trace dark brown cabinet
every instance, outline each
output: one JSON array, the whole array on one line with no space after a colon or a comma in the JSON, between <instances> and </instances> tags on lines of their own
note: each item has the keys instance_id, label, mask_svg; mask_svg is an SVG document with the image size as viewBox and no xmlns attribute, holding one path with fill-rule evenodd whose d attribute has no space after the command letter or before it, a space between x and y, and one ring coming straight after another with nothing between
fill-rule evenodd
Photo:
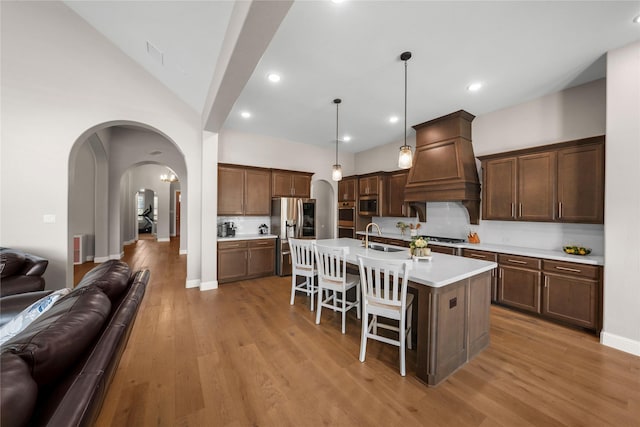
<instances>
[{"instance_id":1,"label":"dark brown cabinet","mask_svg":"<svg viewBox=\"0 0 640 427\"><path fill-rule=\"evenodd\" d=\"M486 261L494 262L498 263L498 254L493 252L483 251L472 249L466 248L462 248L462 256L475 259ZM496 269L491 270L491 302L497 302L498 298L498 283L497 279Z\"/></svg>"},{"instance_id":2,"label":"dark brown cabinet","mask_svg":"<svg viewBox=\"0 0 640 427\"><path fill-rule=\"evenodd\" d=\"M555 196L554 192L555 178L555 153L550 152L488 160L483 163L484 196L483 209L483 219L537 221L552 221L554 217Z\"/></svg>"},{"instance_id":3,"label":"dark brown cabinet","mask_svg":"<svg viewBox=\"0 0 640 427\"><path fill-rule=\"evenodd\" d=\"M275 271L275 239L258 239L256 240L235 240L219 242L218 247L217 259L218 263L218 282L223 283L265 276L273 275Z\"/></svg>"},{"instance_id":4,"label":"dark brown cabinet","mask_svg":"<svg viewBox=\"0 0 640 427\"><path fill-rule=\"evenodd\" d=\"M584 146L567 148L558 151L557 169L558 173L557 185L558 211L558 220L564 222L589 223L603 223L604 219L604 147L602 143L597 143Z\"/></svg>"},{"instance_id":5,"label":"dark brown cabinet","mask_svg":"<svg viewBox=\"0 0 640 427\"><path fill-rule=\"evenodd\" d=\"M502 304L537 313L541 313L541 282L540 261L539 259L520 256L499 254L498 259L499 266L498 289L498 302Z\"/></svg>"},{"instance_id":6,"label":"dark brown cabinet","mask_svg":"<svg viewBox=\"0 0 640 427\"><path fill-rule=\"evenodd\" d=\"M360 177L358 181L359 181L359 196L379 195L379 189L382 178L378 175L374 176Z\"/></svg>"},{"instance_id":7,"label":"dark brown cabinet","mask_svg":"<svg viewBox=\"0 0 640 427\"><path fill-rule=\"evenodd\" d=\"M271 189L273 197L294 197L309 198L310 194L311 178L312 174L303 172L276 170L272 170L272 184Z\"/></svg>"},{"instance_id":8,"label":"dark brown cabinet","mask_svg":"<svg viewBox=\"0 0 640 427\"><path fill-rule=\"evenodd\" d=\"M247 167L232 165L219 165L218 170L218 215L270 215L270 207L271 195L269 182L271 175L270 170L266 169Z\"/></svg>"},{"instance_id":9,"label":"dark brown cabinet","mask_svg":"<svg viewBox=\"0 0 640 427\"><path fill-rule=\"evenodd\" d=\"M604 223L604 135L579 140L511 152L479 157L482 162L483 177L482 200L482 219L496 220L549 221L580 223Z\"/></svg>"},{"instance_id":10,"label":"dark brown cabinet","mask_svg":"<svg viewBox=\"0 0 640 427\"><path fill-rule=\"evenodd\" d=\"M428 246L431 250L432 252L445 254L450 255L458 255L458 249L454 247L442 246L436 245L429 243Z\"/></svg>"},{"instance_id":11,"label":"dark brown cabinet","mask_svg":"<svg viewBox=\"0 0 640 427\"><path fill-rule=\"evenodd\" d=\"M388 188L387 193L386 216L396 217L405 216L407 208L404 201L405 186L407 181L408 171L399 171L390 173L387 178L387 186Z\"/></svg>"},{"instance_id":12,"label":"dark brown cabinet","mask_svg":"<svg viewBox=\"0 0 640 427\"><path fill-rule=\"evenodd\" d=\"M543 260L543 266L544 284L542 313L546 316L585 328L599 330L601 314L599 310L600 304L600 285L601 267L559 261Z\"/></svg>"},{"instance_id":13,"label":"dark brown cabinet","mask_svg":"<svg viewBox=\"0 0 640 427\"><path fill-rule=\"evenodd\" d=\"M357 177L351 177L345 178L338 182L338 202L355 201L356 199L356 186L358 181Z\"/></svg>"}]
</instances>

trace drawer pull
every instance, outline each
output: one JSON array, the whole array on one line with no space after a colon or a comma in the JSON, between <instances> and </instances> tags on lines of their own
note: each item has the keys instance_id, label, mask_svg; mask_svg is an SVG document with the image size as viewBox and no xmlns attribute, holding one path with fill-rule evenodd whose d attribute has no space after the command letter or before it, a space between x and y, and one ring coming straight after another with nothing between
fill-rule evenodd
<instances>
[{"instance_id":1,"label":"drawer pull","mask_svg":"<svg viewBox=\"0 0 640 427\"><path fill-rule=\"evenodd\" d=\"M559 266L554 267L559 270L572 272L579 273L581 272L581 270L572 268L565 267Z\"/></svg>"},{"instance_id":2,"label":"drawer pull","mask_svg":"<svg viewBox=\"0 0 640 427\"><path fill-rule=\"evenodd\" d=\"M527 264L527 262L526 261L522 261L518 260L509 259L506 261L518 264Z\"/></svg>"},{"instance_id":3,"label":"drawer pull","mask_svg":"<svg viewBox=\"0 0 640 427\"><path fill-rule=\"evenodd\" d=\"M484 255L483 255L471 253L472 254L468 254L472 257L479 258L483 258L481 259L488 258Z\"/></svg>"},{"instance_id":4,"label":"drawer pull","mask_svg":"<svg viewBox=\"0 0 640 427\"><path fill-rule=\"evenodd\" d=\"M229 245L225 245L225 248L229 248L240 247L240 244L233 244Z\"/></svg>"}]
</instances>

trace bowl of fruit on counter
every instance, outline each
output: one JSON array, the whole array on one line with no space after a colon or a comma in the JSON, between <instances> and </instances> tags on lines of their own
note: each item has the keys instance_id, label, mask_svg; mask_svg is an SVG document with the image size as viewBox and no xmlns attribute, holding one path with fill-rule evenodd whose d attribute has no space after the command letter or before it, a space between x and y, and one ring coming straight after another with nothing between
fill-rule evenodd
<instances>
[{"instance_id":1,"label":"bowl of fruit on counter","mask_svg":"<svg viewBox=\"0 0 640 427\"><path fill-rule=\"evenodd\" d=\"M566 245L568 246L563 246L563 249L565 253L573 255L581 255L583 256L588 255L591 253L591 249L582 246L570 245Z\"/></svg>"}]
</instances>

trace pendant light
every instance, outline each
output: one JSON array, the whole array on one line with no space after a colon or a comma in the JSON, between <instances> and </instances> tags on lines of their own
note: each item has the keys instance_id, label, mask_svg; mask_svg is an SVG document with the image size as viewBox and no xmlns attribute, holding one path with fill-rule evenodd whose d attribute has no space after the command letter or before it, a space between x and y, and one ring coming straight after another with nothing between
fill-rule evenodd
<instances>
[{"instance_id":1,"label":"pendant light","mask_svg":"<svg viewBox=\"0 0 640 427\"><path fill-rule=\"evenodd\" d=\"M332 180L337 181L342 180L342 170L341 166L338 162L338 144L339 140L338 138L338 134L339 114L338 116L339 104L341 103L341 99L334 99L333 101L336 106L336 137L335 141L336 145L336 161L333 166L332 175Z\"/></svg>"},{"instance_id":2,"label":"pendant light","mask_svg":"<svg viewBox=\"0 0 640 427\"><path fill-rule=\"evenodd\" d=\"M404 145L400 147L398 162L398 167L402 169L406 169L411 168L413 159L411 148L407 143L407 62L412 56L411 52L403 52L400 57L400 58L404 63L405 68L404 81Z\"/></svg>"}]
</instances>

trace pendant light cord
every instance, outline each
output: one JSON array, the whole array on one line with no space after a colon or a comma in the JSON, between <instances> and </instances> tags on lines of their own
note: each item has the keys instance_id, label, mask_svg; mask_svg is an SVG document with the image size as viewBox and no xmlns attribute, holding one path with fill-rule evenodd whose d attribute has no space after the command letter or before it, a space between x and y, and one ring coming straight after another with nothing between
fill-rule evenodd
<instances>
[{"instance_id":1,"label":"pendant light cord","mask_svg":"<svg viewBox=\"0 0 640 427\"><path fill-rule=\"evenodd\" d=\"M336 166L338 163L338 137L339 119L339 112L338 114L339 107L339 103L336 103Z\"/></svg>"},{"instance_id":2,"label":"pendant light cord","mask_svg":"<svg viewBox=\"0 0 640 427\"><path fill-rule=\"evenodd\" d=\"M404 63L405 67L405 71L404 100L404 145L406 148L407 144L407 91L407 60L405 60Z\"/></svg>"}]
</instances>

